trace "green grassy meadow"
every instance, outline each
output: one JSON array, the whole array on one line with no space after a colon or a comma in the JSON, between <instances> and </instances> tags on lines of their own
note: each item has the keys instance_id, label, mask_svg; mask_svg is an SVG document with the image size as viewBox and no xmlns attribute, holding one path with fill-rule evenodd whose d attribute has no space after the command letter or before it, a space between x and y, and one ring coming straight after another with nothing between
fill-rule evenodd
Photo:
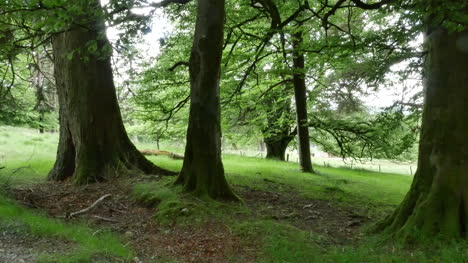
<instances>
[{"instance_id":1,"label":"green grassy meadow","mask_svg":"<svg viewBox=\"0 0 468 263\"><path fill-rule=\"evenodd\" d=\"M254 217L245 204L225 204L207 200L198 201L185 197L178 188L171 187L172 178L166 178L160 183L141 183L134 186L135 199L160 207L154 218L162 224L166 221L174 222L173 217L180 217L180 226L202 227L208 218L222 223L230 229L231 233L247 244L254 242L260 244L255 253L255 262L435 262L468 262L468 251L466 242L445 243L431 240L420 245L404 245L386 236L376 236L366 235L351 244L331 244L324 242L327 238L308 230L297 227L285 220L275 220L270 218ZM411 184L412 177L404 175L373 172L364 170L315 166L317 174L306 174L299 171L297 164L235 155L224 155L223 159L228 181L236 189L244 187L261 191L280 193L284 195L295 195L306 200L324 200L338 207L344 207L370 219L363 229L392 212L403 199ZM65 238L77 244L71 254L43 258L44 261L73 262L87 262L93 255L105 253L130 262L134 254L121 243L118 234L107 232L97 235L92 235L96 230L85 224L75 225L48 218L42 214L23 208L14 201L3 196L0 199L0 223L14 220L28 226L27 230L36 235ZM33 184L44 180L54 161L57 139L57 134L42 134L26 128L0 127L0 168L0 185L14 186ZM181 169L182 161L174 160L164 156L153 156L148 158L161 167L175 171ZM233 255L230 262L242 262L239 256ZM190 207L190 214L180 215L185 207ZM151 146L147 144L141 147L147 148Z\"/></svg>"}]
</instances>

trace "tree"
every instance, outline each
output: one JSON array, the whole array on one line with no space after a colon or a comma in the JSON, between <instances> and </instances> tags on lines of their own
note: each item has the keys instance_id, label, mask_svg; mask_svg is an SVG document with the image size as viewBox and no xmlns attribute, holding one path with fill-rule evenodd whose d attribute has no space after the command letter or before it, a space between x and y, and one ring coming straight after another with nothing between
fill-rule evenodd
<instances>
[{"instance_id":1,"label":"tree","mask_svg":"<svg viewBox=\"0 0 468 263\"><path fill-rule=\"evenodd\" d=\"M468 144L466 137L468 130L468 123L466 119L468 112L468 89L467 85L468 59L468 27L461 22L466 20L467 3L463 1L446 1L429 1L427 8L430 12L426 14L428 18L426 22L427 27L425 39L427 54L424 73L425 100L419 148L418 167L410 190L397 210L377 226L377 230L384 230L404 238L439 235L449 238L466 238L468 227Z\"/></svg>"},{"instance_id":2,"label":"tree","mask_svg":"<svg viewBox=\"0 0 468 263\"><path fill-rule=\"evenodd\" d=\"M360 135L354 137L350 140L335 142L334 138L323 140L326 136L316 138L318 126L310 123L310 119L320 115L320 124L336 122L336 117L326 120L333 114L321 114L324 108L332 108L336 104L352 109L359 101L350 101L353 97L364 92L376 84L395 62L404 59L415 52L407 47L406 39L413 39L410 35L400 40L397 36L407 35L408 30L401 26L405 21L394 21L388 26L387 15L377 14L365 14L361 9L352 12L340 7L323 7L321 3L315 3L311 6L290 2L276 6L274 1L263 0L251 5L228 2L226 6L227 13L225 29L226 40L224 44L221 101L223 113L223 135L226 140L243 140L246 130L251 134L261 134L267 146L267 158L284 159L284 151L297 132L294 124L290 121L293 85L285 85L293 82L293 75L303 73L308 88L306 101L311 135L310 140L317 144L343 149L341 143L355 144ZM167 135L166 128L183 127L178 123L185 122L187 102L189 98L187 86L188 78L187 63L190 51L188 28L193 27L192 15L181 15L180 8L168 11L175 27L170 36L164 39L163 52L158 58L154 66L145 72L145 78L136 90L139 95L137 101L141 109L139 116L155 130L162 128ZM294 69L292 54L292 35L302 28L302 43L298 49L304 56L304 69ZM323 12L317 18L327 17L326 30L322 31L322 19L306 16L311 7ZM346 151L346 157L357 152L360 158L364 156L360 147L354 147L357 151ZM195 14L191 4L183 7L184 14ZM368 23L387 24L386 27L365 28ZM341 127L327 125L327 131L335 132ZM336 9L336 15L327 16L329 8ZM367 136L366 145L377 136ZM392 24L399 24L398 30L393 30ZM347 129L347 133L353 133L357 129ZM347 122L353 118L340 117ZM334 151L338 155L345 151ZM344 93L343 84L347 88ZM399 41L393 42L396 37Z\"/></svg>"},{"instance_id":3,"label":"tree","mask_svg":"<svg viewBox=\"0 0 468 263\"><path fill-rule=\"evenodd\" d=\"M309 129L307 111L307 91L305 79L305 61L304 54L302 50L303 33L300 27L299 29L293 36L293 66L294 70L293 77L297 122L297 128L299 156L299 161L302 172L313 172L310 150Z\"/></svg>"},{"instance_id":4,"label":"tree","mask_svg":"<svg viewBox=\"0 0 468 263\"><path fill-rule=\"evenodd\" d=\"M47 55L47 50L32 53L32 63L29 64L29 68L31 76L30 81L32 86L35 90L36 104L35 102L34 109L38 115L38 128L41 134L47 131L54 130L57 118L56 113L57 113L56 106L57 100L56 96L55 83L53 80L53 67L52 62Z\"/></svg>"},{"instance_id":5,"label":"tree","mask_svg":"<svg viewBox=\"0 0 468 263\"><path fill-rule=\"evenodd\" d=\"M266 124L262 131L267 152L266 157L268 159L273 159L285 161L285 153L289 143L294 139L297 129L294 129L294 116L291 105L291 95L286 92L289 89L283 89L276 91L271 91L264 96L262 103L265 107L266 115Z\"/></svg>"},{"instance_id":6,"label":"tree","mask_svg":"<svg viewBox=\"0 0 468 263\"><path fill-rule=\"evenodd\" d=\"M55 76L60 108L60 136L56 162L49 174L49 179L56 180L63 180L71 177L75 183L79 184L104 180L132 172L140 172L158 174L168 174L169 172L157 167L143 156L130 141L123 125L114 85L110 57L111 47L105 35L105 28L103 19L95 12L101 8L98 0L91 0L83 2L82 11L84 16L76 17L74 23L80 24L54 36L52 42L54 57Z\"/></svg>"},{"instance_id":7,"label":"tree","mask_svg":"<svg viewBox=\"0 0 468 263\"><path fill-rule=\"evenodd\" d=\"M198 0L197 17L189 65L190 81L190 111L183 167L175 183L177 185L183 185L184 189L197 195L207 195L211 198L229 200L238 200L231 190L224 176L224 170L221 158L221 146L220 89L219 85L221 70L221 65L225 11L224 8L225 0Z\"/></svg>"}]
</instances>

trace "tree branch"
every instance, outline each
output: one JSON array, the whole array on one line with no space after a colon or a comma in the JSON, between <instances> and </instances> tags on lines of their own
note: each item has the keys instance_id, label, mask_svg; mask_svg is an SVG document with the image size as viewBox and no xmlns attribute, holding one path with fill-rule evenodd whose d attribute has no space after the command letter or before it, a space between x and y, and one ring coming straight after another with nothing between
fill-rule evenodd
<instances>
[{"instance_id":1,"label":"tree branch","mask_svg":"<svg viewBox=\"0 0 468 263\"><path fill-rule=\"evenodd\" d=\"M371 4L365 3L363 1L359 0L351 0L356 6L362 9L368 10L372 10L381 8L384 5L396 0L383 0L379 2Z\"/></svg>"},{"instance_id":2,"label":"tree branch","mask_svg":"<svg viewBox=\"0 0 468 263\"><path fill-rule=\"evenodd\" d=\"M153 7L157 8L162 7L166 7L171 4L177 4L184 5L192 1L193 0L163 0L163 1L156 3L151 4L150 6Z\"/></svg>"},{"instance_id":3,"label":"tree branch","mask_svg":"<svg viewBox=\"0 0 468 263\"><path fill-rule=\"evenodd\" d=\"M172 66L168 69L168 71L173 72L177 67L181 66L185 66L189 67L189 62L185 61L181 61L177 62Z\"/></svg>"}]
</instances>

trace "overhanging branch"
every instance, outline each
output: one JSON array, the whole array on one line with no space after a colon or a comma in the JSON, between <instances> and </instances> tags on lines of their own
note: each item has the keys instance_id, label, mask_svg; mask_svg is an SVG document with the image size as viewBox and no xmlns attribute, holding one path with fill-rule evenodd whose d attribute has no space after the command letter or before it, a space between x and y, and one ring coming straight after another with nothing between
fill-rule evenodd
<instances>
[{"instance_id":1,"label":"overhanging branch","mask_svg":"<svg viewBox=\"0 0 468 263\"><path fill-rule=\"evenodd\" d=\"M177 67L181 66L185 66L189 67L189 62L185 61L180 61L178 62L177 62L172 66L169 68L168 67L168 71L173 72Z\"/></svg>"}]
</instances>

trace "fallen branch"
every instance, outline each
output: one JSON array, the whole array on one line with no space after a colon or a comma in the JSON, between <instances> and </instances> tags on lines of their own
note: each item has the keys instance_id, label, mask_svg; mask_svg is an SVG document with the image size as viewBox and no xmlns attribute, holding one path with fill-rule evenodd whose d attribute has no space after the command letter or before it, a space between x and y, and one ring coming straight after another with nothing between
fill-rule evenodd
<instances>
[{"instance_id":1,"label":"fallen branch","mask_svg":"<svg viewBox=\"0 0 468 263\"><path fill-rule=\"evenodd\" d=\"M64 217L67 218L72 218L78 215L83 214L88 212L98 205L98 204L104 200L109 197L111 197L111 194L108 194L101 197L97 200L90 206L86 208L69 214Z\"/></svg>"},{"instance_id":2,"label":"fallen branch","mask_svg":"<svg viewBox=\"0 0 468 263\"><path fill-rule=\"evenodd\" d=\"M185 156L174 153L166 151L158 150L141 150L140 152L144 155L153 156L164 155L176 160L183 160Z\"/></svg>"},{"instance_id":3,"label":"fallen branch","mask_svg":"<svg viewBox=\"0 0 468 263\"><path fill-rule=\"evenodd\" d=\"M105 221L112 222L119 222L116 220L112 219L99 216L95 215L92 217L94 218Z\"/></svg>"}]
</instances>

